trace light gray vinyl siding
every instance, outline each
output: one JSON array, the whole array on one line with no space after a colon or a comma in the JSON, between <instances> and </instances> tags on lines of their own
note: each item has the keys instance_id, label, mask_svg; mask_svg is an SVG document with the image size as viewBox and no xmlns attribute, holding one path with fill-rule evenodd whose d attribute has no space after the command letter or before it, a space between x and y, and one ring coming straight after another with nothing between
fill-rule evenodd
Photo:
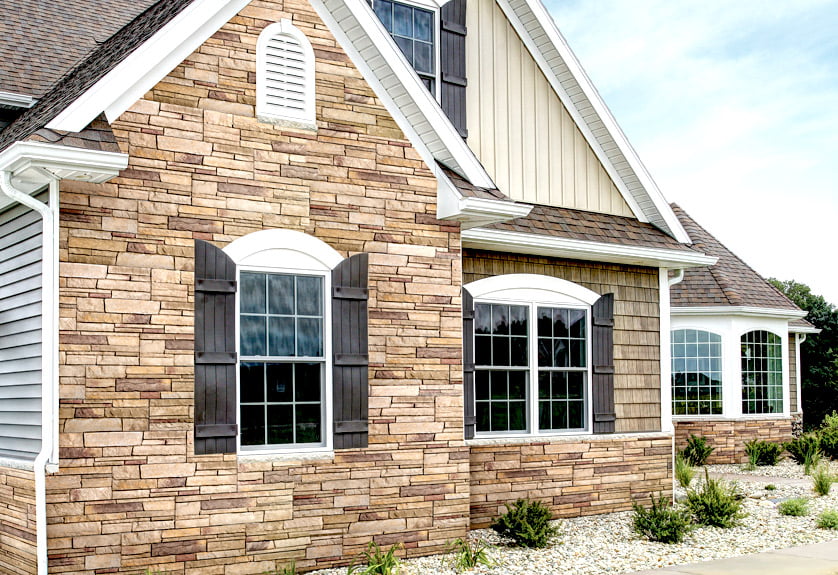
<instances>
[{"instance_id":1,"label":"light gray vinyl siding","mask_svg":"<svg viewBox=\"0 0 838 575\"><path fill-rule=\"evenodd\" d=\"M41 425L42 347L41 343L42 255L42 222L38 213L18 204L0 213L0 455L30 460L36 456L41 447ZM47 201L47 194L43 192L37 199Z\"/></svg>"}]
</instances>

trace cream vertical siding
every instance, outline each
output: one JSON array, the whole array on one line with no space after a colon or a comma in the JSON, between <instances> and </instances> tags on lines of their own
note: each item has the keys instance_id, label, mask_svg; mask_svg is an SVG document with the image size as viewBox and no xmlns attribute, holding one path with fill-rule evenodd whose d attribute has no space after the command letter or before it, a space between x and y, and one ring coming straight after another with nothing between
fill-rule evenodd
<instances>
[{"instance_id":1,"label":"cream vertical siding","mask_svg":"<svg viewBox=\"0 0 838 575\"><path fill-rule=\"evenodd\" d=\"M494 0L470 0L467 13L467 71L468 85L467 100L468 142L501 191L515 200L633 217L632 212L532 57Z\"/></svg>"}]
</instances>

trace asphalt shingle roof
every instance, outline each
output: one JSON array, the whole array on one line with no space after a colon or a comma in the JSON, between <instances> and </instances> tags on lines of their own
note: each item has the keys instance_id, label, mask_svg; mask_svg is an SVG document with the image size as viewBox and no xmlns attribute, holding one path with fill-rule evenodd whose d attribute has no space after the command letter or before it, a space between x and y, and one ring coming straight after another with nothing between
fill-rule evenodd
<instances>
[{"instance_id":1,"label":"asphalt shingle roof","mask_svg":"<svg viewBox=\"0 0 838 575\"><path fill-rule=\"evenodd\" d=\"M671 287L671 303L673 307L734 306L797 310L799 309L794 303L734 254L678 206L673 203L672 207L693 242L692 246L708 255L718 257L718 262L710 267L689 269L685 271L684 280Z\"/></svg>"}]
</instances>

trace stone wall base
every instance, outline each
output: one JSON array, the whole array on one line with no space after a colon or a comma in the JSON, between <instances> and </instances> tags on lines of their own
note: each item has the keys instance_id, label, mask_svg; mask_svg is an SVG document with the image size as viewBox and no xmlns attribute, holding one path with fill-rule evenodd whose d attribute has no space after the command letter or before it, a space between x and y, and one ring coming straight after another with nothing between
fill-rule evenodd
<instances>
[{"instance_id":1,"label":"stone wall base","mask_svg":"<svg viewBox=\"0 0 838 575\"><path fill-rule=\"evenodd\" d=\"M506 505L520 498L537 499L549 505L557 517L570 517L603 513L630 509L632 500L648 498L650 494L672 496L672 437L661 434L561 439L542 442L512 443L501 445L472 445L470 457L471 501L471 528L487 527L492 520L505 511Z\"/></svg>"},{"instance_id":2,"label":"stone wall base","mask_svg":"<svg viewBox=\"0 0 838 575\"><path fill-rule=\"evenodd\" d=\"M744 449L745 442L755 439L759 439L771 442L784 442L792 439L793 418L752 420L681 420L675 422L675 430L676 450L684 449L687 440L691 434L705 437L714 450L708 460L709 464L723 464L744 463L748 461Z\"/></svg>"},{"instance_id":3,"label":"stone wall base","mask_svg":"<svg viewBox=\"0 0 838 575\"><path fill-rule=\"evenodd\" d=\"M35 514L35 487L34 472L6 467L0 467L0 573L12 575L34 575L37 571L36 523Z\"/></svg>"}]
</instances>

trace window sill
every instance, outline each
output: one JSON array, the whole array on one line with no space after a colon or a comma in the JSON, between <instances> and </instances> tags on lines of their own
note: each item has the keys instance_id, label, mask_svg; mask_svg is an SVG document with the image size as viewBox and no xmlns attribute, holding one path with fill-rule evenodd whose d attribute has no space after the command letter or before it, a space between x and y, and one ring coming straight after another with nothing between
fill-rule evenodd
<instances>
[{"instance_id":1,"label":"window sill","mask_svg":"<svg viewBox=\"0 0 838 575\"><path fill-rule=\"evenodd\" d=\"M316 133L318 129L316 121L303 120L286 118L257 114L257 120L264 123L270 124L278 128L292 129L312 132Z\"/></svg>"},{"instance_id":2,"label":"window sill","mask_svg":"<svg viewBox=\"0 0 838 575\"><path fill-rule=\"evenodd\" d=\"M595 434L588 432L570 434L554 435L499 436L491 437L481 437L465 440L466 446L483 446L546 443L569 443L583 441L589 442L643 438L671 438L674 434L670 432L649 431L644 432L602 434Z\"/></svg>"},{"instance_id":3,"label":"window sill","mask_svg":"<svg viewBox=\"0 0 838 575\"><path fill-rule=\"evenodd\" d=\"M276 451L265 453L252 452L238 453L237 458L239 463L289 462L334 461L334 450L327 450L317 451L307 450L305 451L292 451L276 452Z\"/></svg>"}]
</instances>

